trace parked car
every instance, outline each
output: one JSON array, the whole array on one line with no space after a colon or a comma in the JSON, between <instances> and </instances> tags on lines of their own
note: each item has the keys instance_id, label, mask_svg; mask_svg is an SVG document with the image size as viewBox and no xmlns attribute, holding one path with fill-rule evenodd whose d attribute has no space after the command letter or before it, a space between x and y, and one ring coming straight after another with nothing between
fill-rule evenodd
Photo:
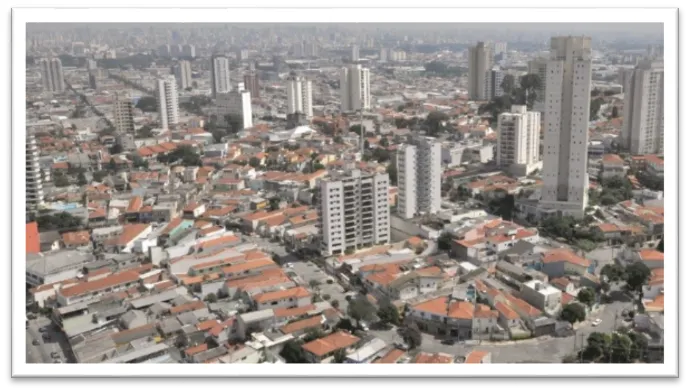
<instances>
[{"instance_id":1,"label":"parked car","mask_svg":"<svg viewBox=\"0 0 690 392\"><path fill-rule=\"evenodd\" d=\"M51 352L51 358L55 359L59 359L60 358L60 354L57 352Z\"/></svg>"},{"instance_id":2,"label":"parked car","mask_svg":"<svg viewBox=\"0 0 690 392\"><path fill-rule=\"evenodd\" d=\"M36 346L40 344L39 340L35 339L33 339L32 343L35 347Z\"/></svg>"},{"instance_id":3,"label":"parked car","mask_svg":"<svg viewBox=\"0 0 690 392\"><path fill-rule=\"evenodd\" d=\"M602 320L600 319L596 319L592 322L592 326L597 326L601 324L602 322Z\"/></svg>"},{"instance_id":4,"label":"parked car","mask_svg":"<svg viewBox=\"0 0 690 392\"><path fill-rule=\"evenodd\" d=\"M403 342L399 342L395 344L395 347L401 350L406 351L410 348L408 344Z\"/></svg>"},{"instance_id":5,"label":"parked car","mask_svg":"<svg viewBox=\"0 0 690 392\"><path fill-rule=\"evenodd\" d=\"M442 344L447 345L453 345L457 342L456 341L455 339L446 339L442 341Z\"/></svg>"},{"instance_id":6,"label":"parked car","mask_svg":"<svg viewBox=\"0 0 690 392\"><path fill-rule=\"evenodd\" d=\"M294 268L294 264L292 263L286 263L285 266L290 269Z\"/></svg>"},{"instance_id":7,"label":"parked car","mask_svg":"<svg viewBox=\"0 0 690 392\"><path fill-rule=\"evenodd\" d=\"M63 362L59 359L56 359L52 362L55 363L61 363Z\"/></svg>"},{"instance_id":8,"label":"parked car","mask_svg":"<svg viewBox=\"0 0 690 392\"><path fill-rule=\"evenodd\" d=\"M46 334L43 334L42 337L44 341L49 342L50 340L50 335Z\"/></svg>"},{"instance_id":9,"label":"parked car","mask_svg":"<svg viewBox=\"0 0 690 392\"><path fill-rule=\"evenodd\" d=\"M39 332L43 333L47 331L48 329L48 327L46 326L42 326L44 327L39 328Z\"/></svg>"}]
</instances>

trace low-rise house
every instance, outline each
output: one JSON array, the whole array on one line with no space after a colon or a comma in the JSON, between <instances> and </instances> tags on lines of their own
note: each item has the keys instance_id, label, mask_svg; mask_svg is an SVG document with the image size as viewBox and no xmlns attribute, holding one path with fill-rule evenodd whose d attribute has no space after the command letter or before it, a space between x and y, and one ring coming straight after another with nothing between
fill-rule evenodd
<instances>
[{"instance_id":1,"label":"low-rise house","mask_svg":"<svg viewBox=\"0 0 690 392\"><path fill-rule=\"evenodd\" d=\"M251 299L258 310L301 307L311 304L311 300L312 294L304 287L299 286L290 289L257 294Z\"/></svg>"},{"instance_id":2,"label":"low-rise house","mask_svg":"<svg viewBox=\"0 0 690 392\"><path fill-rule=\"evenodd\" d=\"M602 179L607 179L615 177L623 178L626 174L625 162L619 155L613 154L605 154L601 161L601 169L600 174Z\"/></svg>"},{"instance_id":3,"label":"low-rise house","mask_svg":"<svg viewBox=\"0 0 690 392\"><path fill-rule=\"evenodd\" d=\"M563 249L559 248L545 252L542 256L541 260L537 266L539 270L547 274L550 278L554 278L569 275L577 275L581 276L587 273L593 273L595 266L590 260L579 256L567 249Z\"/></svg>"},{"instance_id":4,"label":"low-rise house","mask_svg":"<svg viewBox=\"0 0 690 392\"><path fill-rule=\"evenodd\" d=\"M237 317L237 333L240 339L244 339L248 336L255 332L262 332L272 326L276 323L276 317L273 309L270 308L241 314Z\"/></svg>"},{"instance_id":5,"label":"low-rise house","mask_svg":"<svg viewBox=\"0 0 690 392\"><path fill-rule=\"evenodd\" d=\"M62 233L62 242L65 248L67 249L82 248L91 247L91 240L89 232L85 230L81 231Z\"/></svg>"},{"instance_id":6,"label":"low-rise house","mask_svg":"<svg viewBox=\"0 0 690 392\"><path fill-rule=\"evenodd\" d=\"M454 356L446 353L435 353L431 354L429 353L421 352L415 356L411 363L420 364L450 364L454 362L455 358Z\"/></svg>"},{"instance_id":7,"label":"low-rise house","mask_svg":"<svg viewBox=\"0 0 690 392\"><path fill-rule=\"evenodd\" d=\"M652 270L651 269L651 274L649 279L647 283L643 288L643 300L652 300L657 297L664 292L664 268L657 268Z\"/></svg>"},{"instance_id":8,"label":"low-rise house","mask_svg":"<svg viewBox=\"0 0 690 392\"><path fill-rule=\"evenodd\" d=\"M561 305L562 291L557 288L539 281L531 281L525 282L520 285L520 291L519 295L530 304L538 309L544 311L547 315L555 316L560 313Z\"/></svg>"},{"instance_id":9,"label":"low-rise house","mask_svg":"<svg viewBox=\"0 0 690 392\"><path fill-rule=\"evenodd\" d=\"M399 363L405 360L405 352L397 348L393 348L384 355L370 363L375 364L392 364Z\"/></svg>"},{"instance_id":10,"label":"low-rise house","mask_svg":"<svg viewBox=\"0 0 690 392\"><path fill-rule=\"evenodd\" d=\"M314 316L291 322L279 328L283 334L291 334L296 337L299 337L303 335L311 329L317 329L322 330L326 322L325 317L319 314Z\"/></svg>"},{"instance_id":11,"label":"low-rise house","mask_svg":"<svg viewBox=\"0 0 690 392\"><path fill-rule=\"evenodd\" d=\"M346 358L345 363L370 363L374 359L378 357L381 352L387 348L387 343L383 340L379 338L375 338L364 344L352 353L347 355Z\"/></svg>"},{"instance_id":12,"label":"low-rise house","mask_svg":"<svg viewBox=\"0 0 690 392\"><path fill-rule=\"evenodd\" d=\"M344 331L337 331L327 336L302 345L306 360L311 363L318 363L329 362L333 355L339 350L352 351L353 348L361 339Z\"/></svg>"},{"instance_id":13,"label":"low-rise house","mask_svg":"<svg viewBox=\"0 0 690 392\"><path fill-rule=\"evenodd\" d=\"M111 275L105 278L93 281L88 281L58 290L56 294L58 303L63 306L86 300L108 293L124 290L138 286L140 277L138 272L134 270L129 270Z\"/></svg>"},{"instance_id":14,"label":"low-rise house","mask_svg":"<svg viewBox=\"0 0 690 392\"><path fill-rule=\"evenodd\" d=\"M633 264L637 262L641 262L647 266L651 270L660 268L664 269L664 253L654 249L645 249L635 250L625 249L618 257L618 261L625 265Z\"/></svg>"},{"instance_id":15,"label":"low-rise house","mask_svg":"<svg viewBox=\"0 0 690 392\"><path fill-rule=\"evenodd\" d=\"M411 306L407 316L417 323L421 331L437 335L460 339L472 339L473 322L475 307L473 303L464 301L456 301L451 299L447 296L443 296Z\"/></svg>"}]
</instances>

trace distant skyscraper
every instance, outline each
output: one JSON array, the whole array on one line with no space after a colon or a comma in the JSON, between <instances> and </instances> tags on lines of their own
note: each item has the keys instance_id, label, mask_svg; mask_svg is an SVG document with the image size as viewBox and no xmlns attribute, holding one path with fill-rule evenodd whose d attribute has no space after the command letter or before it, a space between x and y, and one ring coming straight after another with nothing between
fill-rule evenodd
<instances>
[{"instance_id":1,"label":"distant skyscraper","mask_svg":"<svg viewBox=\"0 0 690 392\"><path fill-rule=\"evenodd\" d=\"M491 50L485 46L484 42L478 42L476 46L471 47L469 50L469 66L468 89L470 100L486 100L487 98L485 94L486 90L486 84L485 80L487 71L491 68L493 61L491 57Z\"/></svg>"},{"instance_id":2,"label":"distant skyscraper","mask_svg":"<svg viewBox=\"0 0 690 392\"><path fill-rule=\"evenodd\" d=\"M550 56L547 66L545 108L544 164L542 192L540 206L554 214L570 215L579 218L583 217L588 197L589 181L587 169L588 161L588 137L590 106L591 68L591 37L552 37Z\"/></svg>"},{"instance_id":3,"label":"distant skyscraper","mask_svg":"<svg viewBox=\"0 0 690 392\"><path fill-rule=\"evenodd\" d=\"M654 60L641 60L633 70L627 70L623 115L623 125L621 131L621 140L624 147L630 150L631 154L637 155L648 154L663 154L664 146L663 142L664 134L664 66L662 61Z\"/></svg>"},{"instance_id":4,"label":"distant skyscraper","mask_svg":"<svg viewBox=\"0 0 690 392\"><path fill-rule=\"evenodd\" d=\"M288 98L288 114L299 113L304 114L307 119L311 119L313 116L312 99L312 82L302 77L295 77L288 81L288 86L287 90Z\"/></svg>"},{"instance_id":5,"label":"distant skyscraper","mask_svg":"<svg viewBox=\"0 0 690 392\"><path fill-rule=\"evenodd\" d=\"M216 99L215 110L217 116L221 122L225 122L226 116L230 116L238 121L239 130L253 127L251 99L251 94L245 87L243 83L239 83L237 87L236 91L220 94L219 93Z\"/></svg>"},{"instance_id":6,"label":"distant skyscraper","mask_svg":"<svg viewBox=\"0 0 690 392\"><path fill-rule=\"evenodd\" d=\"M59 93L64 91L65 85L62 64L60 58L54 58L46 59L44 58L39 61L41 72L43 89L48 92Z\"/></svg>"},{"instance_id":7,"label":"distant skyscraper","mask_svg":"<svg viewBox=\"0 0 690 392\"><path fill-rule=\"evenodd\" d=\"M540 130L540 113L533 111L527 111L527 106L521 105L513 105L510 113L503 113L499 115L498 120L497 156L496 161L500 167L508 168L515 175L523 176L528 174L538 168L539 160Z\"/></svg>"},{"instance_id":8,"label":"distant skyscraper","mask_svg":"<svg viewBox=\"0 0 690 392\"><path fill-rule=\"evenodd\" d=\"M495 43L494 44L494 55L502 54L507 53L507 43L505 42L497 42Z\"/></svg>"},{"instance_id":9,"label":"distant skyscraper","mask_svg":"<svg viewBox=\"0 0 690 392\"><path fill-rule=\"evenodd\" d=\"M157 92L159 112L161 128L168 129L177 125L179 121L179 114L178 95L176 82L174 76L169 76L158 80L157 85Z\"/></svg>"},{"instance_id":10,"label":"distant skyscraper","mask_svg":"<svg viewBox=\"0 0 690 392\"><path fill-rule=\"evenodd\" d=\"M26 142L26 177L25 181L26 191L26 211L27 215L36 212L41 204L43 204L44 198L42 183L41 172L39 161L39 153L35 137L30 129L27 129Z\"/></svg>"},{"instance_id":11,"label":"distant skyscraper","mask_svg":"<svg viewBox=\"0 0 690 392\"><path fill-rule=\"evenodd\" d=\"M388 48L382 48L380 49L379 60L380 62L384 63L388 62L388 52L389 52Z\"/></svg>"},{"instance_id":12,"label":"distant skyscraper","mask_svg":"<svg viewBox=\"0 0 690 392\"><path fill-rule=\"evenodd\" d=\"M354 62L358 61L360 57L359 48L359 46L357 45L352 45L351 52L351 61Z\"/></svg>"},{"instance_id":13,"label":"distant skyscraper","mask_svg":"<svg viewBox=\"0 0 690 392\"><path fill-rule=\"evenodd\" d=\"M113 112L114 124L117 134L133 134L135 130L134 125L134 113L133 115L134 106L131 97L126 94L122 94L116 93L113 103Z\"/></svg>"},{"instance_id":14,"label":"distant skyscraper","mask_svg":"<svg viewBox=\"0 0 690 392\"><path fill-rule=\"evenodd\" d=\"M74 56L77 57L84 57L85 55L85 51L86 45L82 42L73 42L72 45L72 51Z\"/></svg>"},{"instance_id":15,"label":"distant skyscraper","mask_svg":"<svg viewBox=\"0 0 690 392\"><path fill-rule=\"evenodd\" d=\"M370 84L370 72L368 68L364 68L360 65L350 65L341 69L340 80L341 112L353 112L361 109L366 110L371 109Z\"/></svg>"},{"instance_id":16,"label":"distant skyscraper","mask_svg":"<svg viewBox=\"0 0 690 392\"><path fill-rule=\"evenodd\" d=\"M249 59L249 50L247 49L241 49L237 51L237 60L240 61L244 61Z\"/></svg>"},{"instance_id":17,"label":"distant skyscraper","mask_svg":"<svg viewBox=\"0 0 690 392\"><path fill-rule=\"evenodd\" d=\"M212 94L214 98L219 94L229 92L231 89L230 77L229 62L226 56L218 55L213 55L211 61L211 82Z\"/></svg>"},{"instance_id":18,"label":"distant skyscraper","mask_svg":"<svg viewBox=\"0 0 690 392\"><path fill-rule=\"evenodd\" d=\"M435 213L441 209L441 177L442 173L441 162L441 143L434 138L428 137L416 137L407 144L399 146L397 155L398 183L398 204L397 211L400 216L406 219L412 219L416 214Z\"/></svg>"},{"instance_id":19,"label":"distant skyscraper","mask_svg":"<svg viewBox=\"0 0 690 392\"><path fill-rule=\"evenodd\" d=\"M503 95L504 91L502 87L503 80L505 75L503 71L501 71L500 67L495 67L490 70L486 72L485 81L485 90L484 95L486 100L490 100L495 97L499 97Z\"/></svg>"},{"instance_id":20,"label":"distant skyscraper","mask_svg":"<svg viewBox=\"0 0 690 392\"><path fill-rule=\"evenodd\" d=\"M196 57L196 53L195 46L190 44L184 44L182 48L182 55L187 58L194 58Z\"/></svg>"},{"instance_id":21,"label":"distant skyscraper","mask_svg":"<svg viewBox=\"0 0 690 392\"><path fill-rule=\"evenodd\" d=\"M188 87L192 87L192 78L191 63L185 60L181 60L176 64L175 69L175 77L177 81L178 87L183 90L187 89Z\"/></svg>"},{"instance_id":22,"label":"distant skyscraper","mask_svg":"<svg viewBox=\"0 0 690 392\"><path fill-rule=\"evenodd\" d=\"M254 64L250 64L250 70L243 76L244 84L245 88L251 93L252 98L260 98L260 87L258 75L254 69Z\"/></svg>"}]
</instances>

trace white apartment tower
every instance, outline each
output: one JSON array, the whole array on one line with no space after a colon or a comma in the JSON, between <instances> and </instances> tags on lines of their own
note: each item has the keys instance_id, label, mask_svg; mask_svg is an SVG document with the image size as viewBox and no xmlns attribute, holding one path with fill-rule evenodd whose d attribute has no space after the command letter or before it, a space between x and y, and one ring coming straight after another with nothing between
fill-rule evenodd
<instances>
[{"instance_id":1,"label":"white apartment tower","mask_svg":"<svg viewBox=\"0 0 690 392\"><path fill-rule=\"evenodd\" d=\"M59 93L64 91L65 86L63 70L61 60L58 58L50 58L48 59L44 58L39 63L41 71L43 90L47 92Z\"/></svg>"},{"instance_id":2,"label":"white apartment tower","mask_svg":"<svg viewBox=\"0 0 690 392\"><path fill-rule=\"evenodd\" d=\"M184 90L192 86L192 79L191 62L184 60L178 62L175 67L175 75L177 82L179 88Z\"/></svg>"},{"instance_id":3,"label":"white apartment tower","mask_svg":"<svg viewBox=\"0 0 690 392\"><path fill-rule=\"evenodd\" d=\"M328 178L321 181L319 189L319 200L320 206L319 215L321 230L321 251L324 256L343 254L347 251L388 243L390 239L389 178L387 174L367 174L355 169L348 172L332 173Z\"/></svg>"},{"instance_id":4,"label":"white apartment tower","mask_svg":"<svg viewBox=\"0 0 690 392\"><path fill-rule=\"evenodd\" d=\"M252 117L251 94L245 87L243 83L238 83L236 91L231 92L218 95L216 99L216 114L220 122L225 122L225 116L229 115L240 119L239 125L242 129L251 128L253 125Z\"/></svg>"},{"instance_id":5,"label":"white apartment tower","mask_svg":"<svg viewBox=\"0 0 690 392\"><path fill-rule=\"evenodd\" d=\"M168 129L175 126L179 121L179 114L178 95L176 82L174 76L168 76L157 81L157 96L161 128Z\"/></svg>"},{"instance_id":6,"label":"white apartment tower","mask_svg":"<svg viewBox=\"0 0 690 392\"><path fill-rule=\"evenodd\" d=\"M302 77L295 77L288 81L287 93L288 95L288 114L299 113L304 114L307 119L311 119L313 116L312 99L312 82L309 80Z\"/></svg>"},{"instance_id":7,"label":"white apartment tower","mask_svg":"<svg viewBox=\"0 0 690 392\"><path fill-rule=\"evenodd\" d=\"M625 80L627 83L624 87L625 94L621 135L622 144L634 155L653 154L663 154L664 122L664 73L663 62L656 60L643 60L638 63L634 70L628 70Z\"/></svg>"},{"instance_id":8,"label":"white apartment tower","mask_svg":"<svg viewBox=\"0 0 690 392\"><path fill-rule=\"evenodd\" d=\"M501 87L505 74L499 67L494 67L486 72L485 81L485 87L484 96L486 100L491 100L495 97L499 97L503 95L505 90Z\"/></svg>"},{"instance_id":9,"label":"white apartment tower","mask_svg":"<svg viewBox=\"0 0 690 392\"><path fill-rule=\"evenodd\" d=\"M214 55L211 59L211 83L212 95L215 99L218 94L227 93L231 91L231 86L229 64L228 58L221 55Z\"/></svg>"},{"instance_id":10,"label":"white apartment tower","mask_svg":"<svg viewBox=\"0 0 690 392\"><path fill-rule=\"evenodd\" d=\"M485 80L487 72L491 69L493 62L491 56L491 50L486 46L484 42L478 42L476 46L470 47L469 52L469 66L468 89L469 96L471 100L486 100L485 88L486 84Z\"/></svg>"},{"instance_id":11,"label":"white apartment tower","mask_svg":"<svg viewBox=\"0 0 690 392\"><path fill-rule=\"evenodd\" d=\"M115 129L118 134L134 134L135 129L134 124L134 112L133 114L134 107L133 103L129 95L125 94L116 93L113 103L113 116Z\"/></svg>"},{"instance_id":12,"label":"white apartment tower","mask_svg":"<svg viewBox=\"0 0 690 392\"><path fill-rule=\"evenodd\" d=\"M535 169L538 169L540 164L539 155L540 133L540 112L528 111L526 105L513 105L510 113L503 113L498 116L497 161L498 166L509 168L512 173L519 176L523 176L528 174Z\"/></svg>"},{"instance_id":13,"label":"white apartment tower","mask_svg":"<svg viewBox=\"0 0 690 392\"><path fill-rule=\"evenodd\" d=\"M370 70L359 65L350 65L341 69L340 82L341 108L341 112L352 112L360 110L367 110L371 108L370 85Z\"/></svg>"},{"instance_id":14,"label":"white apartment tower","mask_svg":"<svg viewBox=\"0 0 690 392\"><path fill-rule=\"evenodd\" d=\"M399 147L397 155L398 185L398 202L397 211L400 216L406 219L410 219L419 214L434 213L441 209L441 176L442 172L441 165L441 143L434 138L428 137L418 137L411 140L409 144L404 144Z\"/></svg>"},{"instance_id":15,"label":"white apartment tower","mask_svg":"<svg viewBox=\"0 0 690 392\"><path fill-rule=\"evenodd\" d=\"M26 177L25 181L26 189L26 213L28 214L37 211L39 206L43 203L44 199L42 183L41 171L39 163L39 153L35 137L31 131L27 128L26 145Z\"/></svg>"},{"instance_id":16,"label":"white apartment tower","mask_svg":"<svg viewBox=\"0 0 690 392\"><path fill-rule=\"evenodd\" d=\"M351 49L351 61L354 62L358 61L360 57L359 48L359 46L357 45L353 45Z\"/></svg>"},{"instance_id":17,"label":"white apartment tower","mask_svg":"<svg viewBox=\"0 0 690 392\"><path fill-rule=\"evenodd\" d=\"M552 37L550 56L547 66L546 81L545 110L544 160L543 185L540 203L540 208L580 218L584 217L584 210L587 204L589 183L587 168L588 164L588 128L590 108L591 68L591 37Z\"/></svg>"}]
</instances>

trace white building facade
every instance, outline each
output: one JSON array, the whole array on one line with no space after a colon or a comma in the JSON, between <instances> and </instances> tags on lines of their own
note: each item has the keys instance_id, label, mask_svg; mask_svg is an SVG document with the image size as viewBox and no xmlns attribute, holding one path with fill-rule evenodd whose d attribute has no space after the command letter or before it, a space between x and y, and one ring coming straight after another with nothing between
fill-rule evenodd
<instances>
[{"instance_id":1,"label":"white building facade","mask_svg":"<svg viewBox=\"0 0 690 392\"><path fill-rule=\"evenodd\" d=\"M359 110L369 110L371 107L370 84L370 70L359 65L350 65L341 69L340 80L341 112L353 112Z\"/></svg>"},{"instance_id":2,"label":"white building facade","mask_svg":"<svg viewBox=\"0 0 690 392\"><path fill-rule=\"evenodd\" d=\"M211 82L212 96L215 98L219 94L227 93L231 91L231 86L229 65L229 61L227 57L220 55L213 55L211 61Z\"/></svg>"},{"instance_id":3,"label":"white building facade","mask_svg":"<svg viewBox=\"0 0 690 392\"><path fill-rule=\"evenodd\" d=\"M178 85L180 89L184 90L192 86L192 79L191 62L183 60L178 62L178 63L175 67L175 75Z\"/></svg>"},{"instance_id":4,"label":"white building facade","mask_svg":"<svg viewBox=\"0 0 690 392\"><path fill-rule=\"evenodd\" d=\"M503 80L505 76L504 72L498 67L494 67L486 72L485 79L485 90L484 95L486 100L491 100L495 97L499 97L504 95L504 91L502 87Z\"/></svg>"},{"instance_id":5,"label":"white building facade","mask_svg":"<svg viewBox=\"0 0 690 392\"><path fill-rule=\"evenodd\" d=\"M312 82L309 80L302 77L296 77L288 81L287 91L288 97L288 107L287 114L300 113L304 114L307 119L311 119L313 116L312 99Z\"/></svg>"},{"instance_id":6,"label":"white building facade","mask_svg":"<svg viewBox=\"0 0 690 392\"><path fill-rule=\"evenodd\" d=\"M179 120L179 110L177 86L174 76L169 76L165 78L159 79L157 83L157 96L161 128L168 129L178 124Z\"/></svg>"},{"instance_id":7,"label":"white building facade","mask_svg":"<svg viewBox=\"0 0 690 392\"><path fill-rule=\"evenodd\" d=\"M64 77L62 64L60 58L49 58L47 59L41 59L39 63L41 71L42 82L43 90L47 92L60 93L64 91L65 87Z\"/></svg>"},{"instance_id":8,"label":"white building facade","mask_svg":"<svg viewBox=\"0 0 690 392\"><path fill-rule=\"evenodd\" d=\"M39 161L39 153L35 137L27 128L26 145L26 177L25 181L26 189L26 212L29 213L36 212L39 206L43 204L44 200L41 172Z\"/></svg>"},{"instance_id":9,"label":"white building facade","mask_svg":"<svg viewBox=\"0 0 690 392\"><path fill-rule=\"evenodd\" d=\"M623 126L621 132L621 140L624 147L634 155L655 154L663 154L664 120L664 74L663 61L643 60L638 63L634 70L626 70L625 84L624 89L625 93L623 115Z\"/></svg>"},{"instance_id":10,"label":"white building facade","mask_svg":"<svg viewBox=\"0 0 690 392\"><path fill-rule=\"evenodd\" d=\"M321 251L324 256L342 254L346 252L379 244L387 244L390 240L390 211L388 202L389 178L387 174L367 174L355 169L348 172L334 173L327 179L321 181L319 198L320 206L319 216L321 229Z\"/></svg>"},{"instance_id":11,"label":"white building facade","mask_svg":"<svg viewBox=\"0 0 690 392\"><path fill-rule=\"evenodd\" d=\"M428 137L419 137L412 140L410 144L404 144L399 147L397 157L398 183L398 201L397 212L402 218L409 219L419 214L432 213L438 212L441 207L441 176L442 172L441 163L441 143L434 138Z\"/></svg>"},{"instance_id":12,"label":"white building facade","mask_svg":"<svg viewBox=\"0 0 690 392\"><path fill-rule=\"evenodd\" d=\"M543 185L540 203L540 208L556 213L582 218L587 204L589 183L587 168L588 158L587 154L590 107L591 67L591 37L552 37L550 56L547 66L544 126L546 130L544 138L544 162Z\"/></svg>"},{"instance_id":13,"label":"white building facade","mask_svg":"<svg viewBox=\"0 0 690 392\"><path fill-rule=\"evenodd\" d=\"M522 105L513 105L510 113L503 113L499 115L498 120L497 154L496 161L499 166L509 169L511 173L520 176L524 176L541 167L539 156L540 134L540 112L528 111L526 106Z\"/></svg>"}]
</instances>

